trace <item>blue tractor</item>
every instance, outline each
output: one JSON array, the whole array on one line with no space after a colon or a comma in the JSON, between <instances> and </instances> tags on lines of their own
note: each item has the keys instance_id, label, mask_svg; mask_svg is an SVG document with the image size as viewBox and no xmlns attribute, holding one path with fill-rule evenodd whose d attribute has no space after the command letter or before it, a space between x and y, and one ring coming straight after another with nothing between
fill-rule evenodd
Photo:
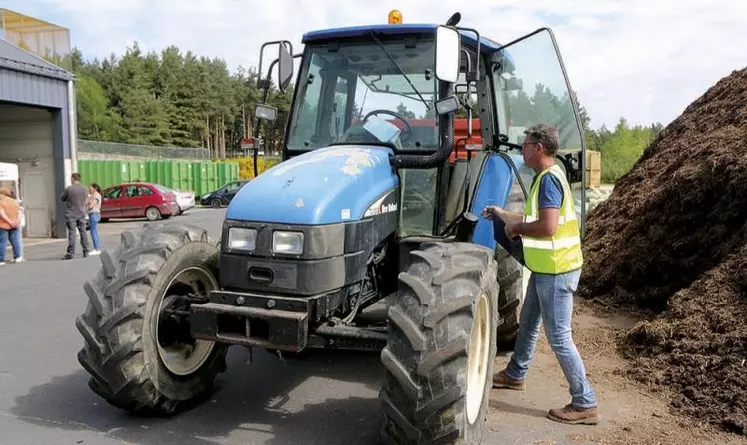
<instances>
[{"instance_id":1,"label":"blue tractor","mask_svg":"<svg viewBox=\"0 0 747 445\"><path fill-rule=\"evenodd\" d=\"M262 47L278 46L278 56L260 83L267 93L276 67L278 88L285 91L292 79L296 60L299 64L284 140L283 162L255 178L240 190L228 207L219 243L198 227L160 223L122 234L120 247L101 254L102 270L83 287L90 302L75 323L85 341L77 359L90 374L89 387L112 405L140 414L170 415L192 407L211 393L215 376L226 369L226 349L232 345L264 349L279 355L296 355L320 348L379 350L386 376L381 388L382 440L393 444L481 443L495 358L500 343L511 344L515 335L526 274L512 240L495 241L493 223L480 215L483 207L492 204L522 212L533 174L524 167L520 151L524 127L543 122L558 126L563 152L557 157L573 185L584 182L584 142L577 108L551 31L543 28L504 46L480 36L476 30L458 26L458 12L443 25L398 23L324 30L303 35L304 51L295 55L290 41L269 42ZM277 110L262 103L254 110L259 121L278 119ZM468 121L466 135L455 132L455 123Z\"/></svg>"}]
</instances>

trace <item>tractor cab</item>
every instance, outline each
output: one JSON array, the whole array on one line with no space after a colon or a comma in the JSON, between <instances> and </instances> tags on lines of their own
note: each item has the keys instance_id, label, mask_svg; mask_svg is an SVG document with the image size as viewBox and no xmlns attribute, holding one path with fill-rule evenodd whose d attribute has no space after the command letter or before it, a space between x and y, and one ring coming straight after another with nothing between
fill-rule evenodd
<instances>
[{"instance_id":1,"label":"tractor cab","mask_svg":"<svg viewBox=\"0 0 747 445\"><path fill-rule=\"evenodd\" d=\"M557 125L562 147L558 160L572 184L581 184L583 177L584 141L576 107L572 99L563 64L550 29L541 29L506 45L501 45L468 28L452 28L429 24L403 24L390 18L390 24L309 32L303 36L304 50L291 57L292 46L287 42L268 42L279 46L278 85L282 88L289 84L293 71L292 57L300 59L292 106L288 116L283 154L284 161L324 148L337 147L385 147L398 177L400 204L397 232L399 237L445 235L462 212L481 210L470 206L482 163L489 153L503 153L507 169L503 177L514 179L507 187L516 211L524 210L520 206L535 173L524 167L520 151L525 128L542 123ZM277 116L277 112L260 103L255 114L260 118ZM484 243L494 248L494 243L482 235ZM506 197L491 194L493 199L502 200ZM584 210L580 205L579 215L583 221ZM262 85L269 87L269 74Z\"/></svg>"}]
</instances>

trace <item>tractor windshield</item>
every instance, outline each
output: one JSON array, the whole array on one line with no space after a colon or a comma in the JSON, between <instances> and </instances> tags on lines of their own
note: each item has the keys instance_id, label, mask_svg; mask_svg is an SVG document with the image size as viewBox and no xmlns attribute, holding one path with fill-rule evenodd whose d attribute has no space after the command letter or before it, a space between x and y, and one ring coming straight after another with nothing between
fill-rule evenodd
<instances>
[{"instance_id":1,"label":"tractor windshield","mask_svg":"<svg viewBox=\"0 0 747 445\"><path fill-rule=\"evenodd\" d=\"M302 63L299 89L291 120L287 149L291 151L307 151L333 144L372 144L391 143L400 150L436 151L438 147L438 129L435 117L434 103L437 99L437 80L435 76L435 43L433 39L406 40L400 37L397 41L385 40L379 42L373 38L336 45L309 45Z\"/></svg>"}]
</instances>

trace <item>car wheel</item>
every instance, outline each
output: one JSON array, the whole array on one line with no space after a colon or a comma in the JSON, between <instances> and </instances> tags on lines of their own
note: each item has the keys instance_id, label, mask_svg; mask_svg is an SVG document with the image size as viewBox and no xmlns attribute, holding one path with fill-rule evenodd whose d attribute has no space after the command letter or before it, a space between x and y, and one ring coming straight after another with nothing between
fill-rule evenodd
<instances>
[{"instance_id":1,"label":"car wheel","mask_svg":"<svg viewBox=\"0 0 747 445\"><path fill-rule=\"evenodd\" d=\"M221 200L218 198L213 198L210 202L211 207L214 208L220 208L222 205Z\"/></svg>"},{"instance_id":2,"label":"car wheel","mask_svg":"<svg viewBox=\"0 0 747 445\"><path fill-rule=\"evenodd\" d=\"M148 207L146 210L145 214L146 218L150 221L155 221L161 218L161 215L158 209L154 207Z\"/></svg>"}]
</instances>

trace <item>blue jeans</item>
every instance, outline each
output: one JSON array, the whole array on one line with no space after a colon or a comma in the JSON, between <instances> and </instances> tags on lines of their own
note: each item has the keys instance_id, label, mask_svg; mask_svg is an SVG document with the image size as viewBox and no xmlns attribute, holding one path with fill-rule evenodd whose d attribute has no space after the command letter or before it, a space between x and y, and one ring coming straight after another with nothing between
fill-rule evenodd
<instances>
[{"instance_id":1,"label":"blue jeans","mask_svg":"<svg viewBox=\"0 0 747 445\"><path fill-rule=\"evenodd\" d=\"M573 308L573 294L577 288L581 273L579 270L557 275L538 274L532 273L528 285L527 294L520 315L520 325L513 355L506 369L506 373L511 379L522 380L526 378L540 331L540 323L544 323L545 332L549 343L558 360L570 387L573 406L579 408L589 408L597 406L595 394L587 379L584 364L573 342L571 332L571 323Z\"/></svg>"},{"instance_id":2,"label":"blue jeans","mask_svg":"<svg viewBox=\"0 0 747 445\"><path fill-rule=\"evenodd\" d=\"M89 213L90 234L92 239L93 245L93 250L100 250L100 240L98 232L98 225L101 218L99 213Z\"/></svg>"},{"instance_id":3,"label":"blue jeans","mask_svg":"<svg viewBox=\"0 0 747 445\"><path fill-rule=\"evenodd\" d=\"M9 230L5 229L0 229L0 262L5 262L5 255L8 241L10 240L13 249L14 255L14 260L22 256L21 229L13 229Z\"/></svg>"}]
</instances>

